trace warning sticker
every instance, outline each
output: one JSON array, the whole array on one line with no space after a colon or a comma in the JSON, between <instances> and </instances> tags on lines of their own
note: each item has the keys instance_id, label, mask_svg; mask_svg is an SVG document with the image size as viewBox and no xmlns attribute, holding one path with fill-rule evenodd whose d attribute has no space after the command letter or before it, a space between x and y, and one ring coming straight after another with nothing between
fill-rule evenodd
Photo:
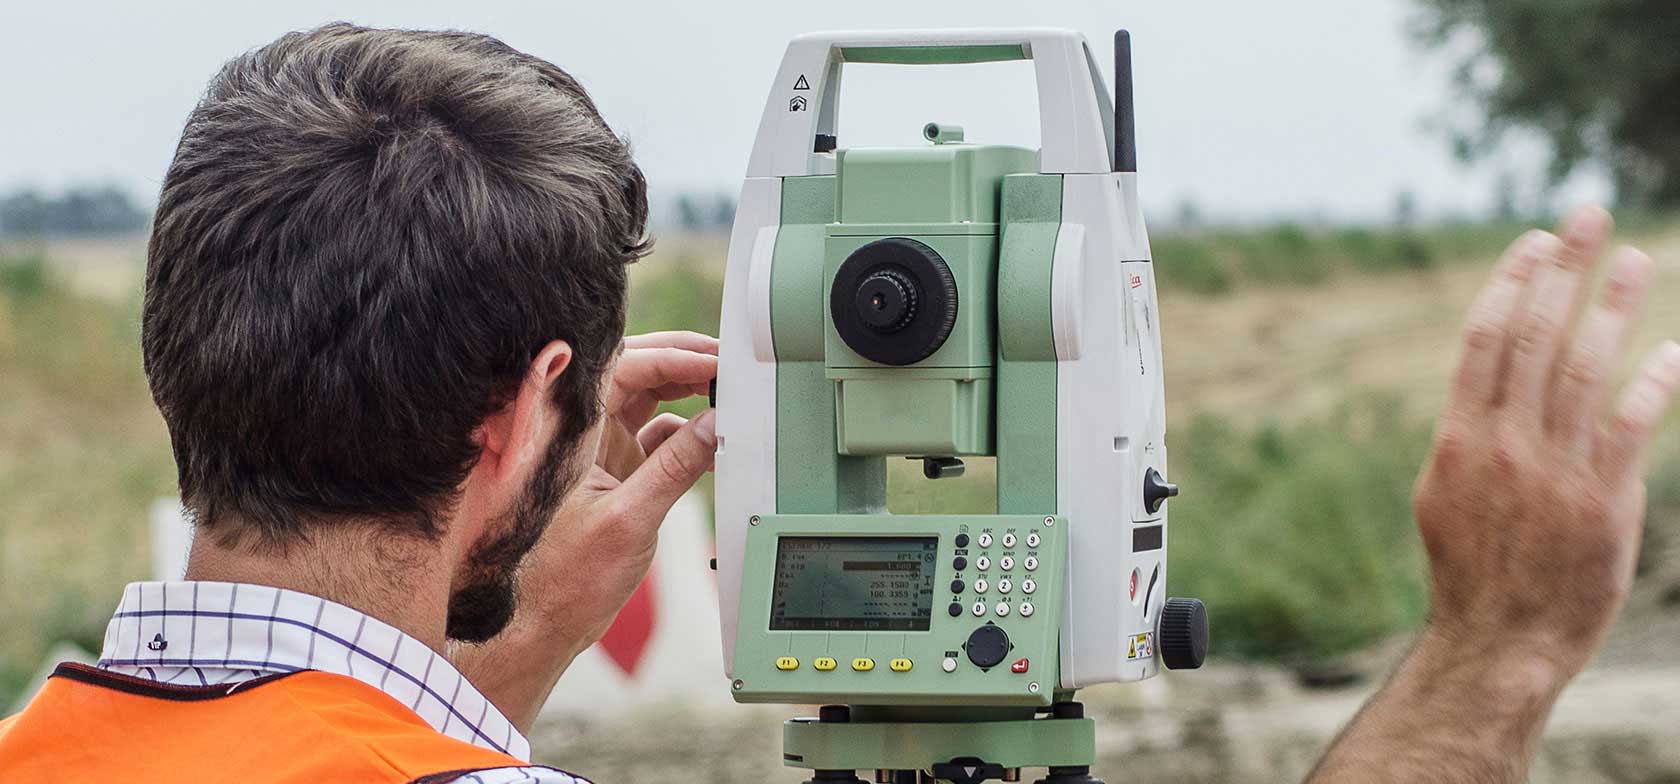
<instances>
[{"instance_id":1,"label":"warning sticker","mask_svg":"<svg viewBox=\"0 0 1680 784\"><path fill-rule=\"evenodd\" d=\"M1153 633L1142 633L1129 638L1128 645L1127 660L1135 660L1153 657Z\"/></svg>"}]
</instances>

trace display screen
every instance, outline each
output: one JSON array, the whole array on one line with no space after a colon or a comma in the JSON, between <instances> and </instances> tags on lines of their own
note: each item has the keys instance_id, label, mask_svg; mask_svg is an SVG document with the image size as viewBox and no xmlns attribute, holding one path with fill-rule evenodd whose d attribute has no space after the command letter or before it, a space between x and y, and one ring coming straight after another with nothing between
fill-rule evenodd
<instances>
[{"instance_id":1,"label":"display screen","mask_svg":"<svg viewBox=\"0 0 1680 784\"><path fill-rule=\"evenodd\" d=\"M780 537L776 559L770 630L899 631L927 631L930 627L938 537Z\"/></svg>"}]
</instances>

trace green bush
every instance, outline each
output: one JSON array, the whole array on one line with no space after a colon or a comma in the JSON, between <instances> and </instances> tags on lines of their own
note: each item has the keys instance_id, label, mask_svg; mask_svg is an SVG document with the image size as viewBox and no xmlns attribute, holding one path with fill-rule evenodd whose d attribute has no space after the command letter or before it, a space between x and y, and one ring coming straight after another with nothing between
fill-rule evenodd
<instances>
[{"instance_id":1,"label":"green bush","mask_svg":"<svg viewBox=\"0 0 1680 784\"><path fill-rule=\"evenodd\" d=\"M1173 436L1174 476L1186 493L1172 504L1169 585L1172 594L1202 598L1210 609L1215 653L1255 658L1318 658L1344 653L1420 622L1426 609L1423 559L1410 512L1410 487L1428 443L1428 429L1399 420L1394 400L1362 399L1346 405L1333 416L1285 428L1269 426L1247 433L1220 419L1204 416Z\"/></svg>"},{"instance_id":2,"label":"green bush","mask_svg":"<svg viewBox=\"0 0 1680 784\"><path fill-rule=\"evenodd\" d=\"M1321 282L1331 274L1332 267L1321 243L1300 226L1289 224L1282 224L1274 227L1233 236L1245 278L1263 285L1278 284L1309 284Z\"/></svg>"},{"instance_id":3,"label":"green bush","mask_svg":"<svg viewBox=\"0 0 1680 784\"><path fill-rule=\"evenodd\" d=\"M1230 273L1207 242L1194 237L1170 237L1156 244L1154 251L1157 280L1159 285L1185 289L1199 294L1210 295L1222 294L1231 290L1233 283Z\"/></svg>"},{"instance_id":4,"label":"green bush","mask_svg":"<svg viewBox=\"0 0 1680 784\"><path fill-rule=\"evenodd\" d=\"M0 292L21 299L36 298L43 294L49 286L46 261L45 257L37 252L11 256L0 256Z\"/></svg>"}]
</instances>

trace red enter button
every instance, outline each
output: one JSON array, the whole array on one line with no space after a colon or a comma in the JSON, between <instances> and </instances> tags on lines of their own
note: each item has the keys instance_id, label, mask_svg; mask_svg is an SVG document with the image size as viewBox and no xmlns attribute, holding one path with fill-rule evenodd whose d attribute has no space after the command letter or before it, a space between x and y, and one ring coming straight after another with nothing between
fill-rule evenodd
<instances>
[{"instance_id":1,"label":"red enter button","mask_svg":"<svg viewBox=\"0 0 1680 784\"><path fill-rule=\"evenodd\" d=\"M1029 660L1026 658L1022 658L1012 663L1010 668L1012 673L1024 673L1028 671L1029 665Z\"/></svg>"}]
</instances>

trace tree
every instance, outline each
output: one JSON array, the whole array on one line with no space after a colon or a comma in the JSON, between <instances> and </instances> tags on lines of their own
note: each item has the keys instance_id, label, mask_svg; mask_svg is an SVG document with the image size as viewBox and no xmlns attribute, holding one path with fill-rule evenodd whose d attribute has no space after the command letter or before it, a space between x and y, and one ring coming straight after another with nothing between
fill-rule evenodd
<instances>
[{"instance_id":1,"label":"tree","mask_svg":"<svg viewBox=\"0 0 1680 784\"><path fill-rule=\"evenodd\" d=\"M127 233L143 230L148 216L125 192L114 186L71 188L57 198L43 196L33 190L23 190L7 195L0 195L0 234L21 235L55 234L60 235L89 235Z\"/></svg>"},{"instance_id":2,"label":"tree","mask_svg":"<svg viewBox=\"0 0 1680 784\"><path fill-rule=\"evenodd\" d=\"M676 200L676 209L678 216L678 223L685 231L699 231L705 227L706 219L703 215L697 197L692 194L685 193L678 196Z\"/></svg>"},{"instance_id":3,"label":"tree","mask_svg":"<svg viewBox=\"0 0 1680 784\"><path fill-rule=\"evenodd\" d=\"M1457 132L1459 152L1469 159L1486 152L1508 130L1521 127L1538 131L1550 144L1552 154L1548 174L1556 183L1585 161L1598 162L1611 173L1620 201L1657 206L1680 206L1680 18L1680 3L1673 0L1419 0L1425 12L1417 32L1428 45L1456 50L1464 35L1479 37L1480 45L1456 63L1456 81L1463 94L1481 111L1481 126Z\"/></svg>"}]
</instances>

